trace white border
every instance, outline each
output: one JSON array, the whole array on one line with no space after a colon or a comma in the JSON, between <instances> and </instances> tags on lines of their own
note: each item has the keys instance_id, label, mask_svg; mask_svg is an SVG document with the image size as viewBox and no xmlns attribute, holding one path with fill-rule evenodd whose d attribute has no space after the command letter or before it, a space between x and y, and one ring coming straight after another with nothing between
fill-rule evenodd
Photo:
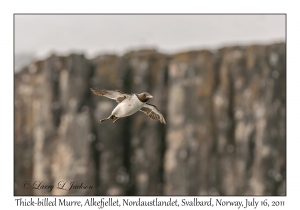
<instances>
[{"instance_id":1,"label":"white border","mask_svg":"<svg viewBox=\"0 0 300 210\"><path fill-rule=\"evenodd\" d=\"M280 200L285 200L285 208L276 207L276 209L298 208L299 176L299 137L299 99L299 80L300 76L299 59L299 14L297 7L296 1L259 1L255 0L249 1L201 1L166 1L162 2L157 0L147 1L118 1L114 0L106 1L61 1L56 0L46 1L20 1L7 1L1 4L1 16L0 20L1 26L1 71L1 96L2 100L1 111L1 131L3 132L1 142L1 164L2 168L1 173L1 199L0 204L4 207L15 207L15 201L16 197L13 197L13 94L13 50L12 46L13 42L13 13L116 13L287 13L287 84L287 161L287 197L269 197L269 199ZM227 200L233 199L240 200L248 197L226 197ZM75 197L74 199L86 200L86 197ZM143 197L146 199L151 199L151 197ZM124 209L132 209L132 207L127 207ZM73 197L66 197L70 200ZM161 206L159 209L166 208ZM264 197L255 197L261 199Z\"/></svg>"}]
</instances>

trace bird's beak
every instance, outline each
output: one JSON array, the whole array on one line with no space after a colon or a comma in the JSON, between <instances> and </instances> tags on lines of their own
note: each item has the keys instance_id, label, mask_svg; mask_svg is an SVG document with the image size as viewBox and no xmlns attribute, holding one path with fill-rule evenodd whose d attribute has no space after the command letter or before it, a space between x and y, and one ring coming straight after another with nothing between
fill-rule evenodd
<instances>
[{"instance_id":1,"label":"bird's beak","mask_svg":"<svg viewBox=\"0 0 300 210\"><path fill-rule=\"evenodd\" d=\"M153 98L154 97L150 95L149 98Z\"/></svg>"}]
</instances>

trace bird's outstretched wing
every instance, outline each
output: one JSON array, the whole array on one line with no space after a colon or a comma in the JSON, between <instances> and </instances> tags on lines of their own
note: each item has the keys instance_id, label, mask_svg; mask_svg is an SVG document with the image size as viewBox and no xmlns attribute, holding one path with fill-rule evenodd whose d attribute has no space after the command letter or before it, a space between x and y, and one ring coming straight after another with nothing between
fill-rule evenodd
<instances>
[{"instance_id":1,"label":"bird's outstretched wing","mask_svg":"<svg viewBox=\"0 0 300 210\"><path fill-rule=\"evenodd\" d=\"M159 111L156 106L155 106L151 104L145 103L143 107L139 110L141 111L148 115L150 119L154 120L158 120L162 123L166 124L166 122L163 116Z\"/></svg>"},{"instance_id":2,"label":"bird's outstretched wing","mask_svg":"<svg viewBox=\"0 0 300 210\"><path fill-rule=\"evenodd\" d=\"M98 90L91 88L90 88L93 93L99 96L104 96L114 100L116 100L116 102L121 103L125 98L131 96L128 94L126 94L121 91L117 90Z\"/></svg>"}]
</instances>

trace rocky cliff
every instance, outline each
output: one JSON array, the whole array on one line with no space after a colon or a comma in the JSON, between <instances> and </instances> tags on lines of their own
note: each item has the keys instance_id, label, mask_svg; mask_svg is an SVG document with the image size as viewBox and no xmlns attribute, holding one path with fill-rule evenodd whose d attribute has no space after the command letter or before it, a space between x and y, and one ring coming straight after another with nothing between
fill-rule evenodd
<instances>
[{"instance_id":1,"label":"rocky cliff","mask_svg":"<svg viewBox=\"0 0 300 210\"><path fill-rule=\"evenodd\" d=\"M207 50L186 52L173 55L165 55L152 50L130 52L120 57L113 55L102 55L92 60L88 60L82 55L73 54L67 57L52 56L45 60L36 62L15 74L14 129L14 195L286 195L286 47L284 43L264 46L257 45L242 47L226 47L212 52ZM113 123L109 121L100 124L99 120L108 116L117 102L91 94L90 87L101 89L118 89L128 93L150 92L154 97L150 102L156 105L166 118L167 125L151 120L141 112ZM92 187L63 190L63 182L67 187L71 182L80 185ZM42 188L51 185L55 187L51 190Z\"/></svg>"}]
</instances>

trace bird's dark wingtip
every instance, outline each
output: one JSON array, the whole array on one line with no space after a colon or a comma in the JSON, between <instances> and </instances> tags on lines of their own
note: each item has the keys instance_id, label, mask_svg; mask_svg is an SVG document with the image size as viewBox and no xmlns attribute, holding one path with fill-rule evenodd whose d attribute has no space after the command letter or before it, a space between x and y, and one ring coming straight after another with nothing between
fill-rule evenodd
<instances>
[{"instance_id":1,"label":"bird's dark wingtip","mask_svg":"<svg viewBox=\"0 0 300 210\"><path fill-rule=\"evenodd\" d=\"M99 90L92 88L89 89L96 95L101 96L102 96L106 94L106 91L104 90Z\"/></svg>"}]
</instances>

